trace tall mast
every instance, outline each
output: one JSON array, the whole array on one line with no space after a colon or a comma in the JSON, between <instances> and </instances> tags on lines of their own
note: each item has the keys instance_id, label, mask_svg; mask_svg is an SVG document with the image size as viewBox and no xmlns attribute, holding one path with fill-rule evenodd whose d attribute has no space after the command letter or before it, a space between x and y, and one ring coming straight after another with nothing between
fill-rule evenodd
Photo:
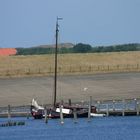
<instances>
[{"instance_id":1,"label":"tall mast","mask_svg":"<svg viewBox=\"0 0 140 140\"><path fill-rule=\"evenodd\" d=\"M53 105L55 108L56 102L57 88L57 59L58 45L58 38L59 26L58 21L61 20L62 20L62 18L58 18L57 16L56 27L56 40L55 53L55 67L54 80L54 100Z\"/></svg>"}]
</instances>

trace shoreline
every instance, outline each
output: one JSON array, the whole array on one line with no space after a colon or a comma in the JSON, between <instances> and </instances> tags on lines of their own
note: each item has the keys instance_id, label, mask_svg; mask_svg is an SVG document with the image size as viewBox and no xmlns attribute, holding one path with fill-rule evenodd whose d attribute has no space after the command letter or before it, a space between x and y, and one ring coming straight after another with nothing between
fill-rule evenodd
<instances>
[{"instance_id":1,"label":"shoreline","mask_svg":"<svg viewBox=\"0 0 140 140\"><path fill-rule=\"evenodd\" d=\"M84 75L80 75L58 76L57 95L57 102L61 101L59 100L64 100L64 102L68 102L68 99L71 99L73 103L74 102L88 101L90 96L92 96L94 100L106 100L132 98L130 99L136 98L140 98L139 92L140 90L139 84L140 82L140 73L113 73L111 74L106 74ZM45 104L50 104L52 103L53 95L53 81L54 81L52 76L47 76L49 77L34 77L16 78L12 78L0 79L0 105L1 107L10 105L13 106L30 105L32 99L35 97L40 105ZM87 91L84 91L84 88L87 88Z\"/></svg>"}]
</instances>

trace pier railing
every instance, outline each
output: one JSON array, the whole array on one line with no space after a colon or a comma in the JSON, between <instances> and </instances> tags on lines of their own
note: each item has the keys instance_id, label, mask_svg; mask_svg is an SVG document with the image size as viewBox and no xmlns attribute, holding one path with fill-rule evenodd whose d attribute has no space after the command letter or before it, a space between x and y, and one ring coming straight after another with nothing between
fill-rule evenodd
<instances>
[{"instance_id":1,"label":"pier railing","mask_svg":"<svg viewBox=\"0 0 140 140\"><path fill-rule=\"evenodd\" d=\"M101 101L97 101L96 100L95 105L97 108L97 113L103 113L107 115L107 116L112 115L116 115L116 116L120 115L124 116L125 115L139 115L140 109L140 99L124 99L120 100L111 100Z\"/></svg>"},{"instance_id":2,"label":"pier railing","mask_svg":"<svg viewBox=\"0 0 140 140\"><path fill-rule=\"evenodd\" d=\"M0 107L0 117L29 117L30 115L30 106L12 106L8 105L7 107Z\"/></svg>"}]
</instances>

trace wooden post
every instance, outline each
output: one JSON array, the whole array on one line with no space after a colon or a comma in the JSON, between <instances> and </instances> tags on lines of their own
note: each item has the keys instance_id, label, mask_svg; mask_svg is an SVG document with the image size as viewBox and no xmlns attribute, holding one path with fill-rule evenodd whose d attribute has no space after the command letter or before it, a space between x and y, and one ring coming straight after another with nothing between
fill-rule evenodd
<instances>
[{"instance_id":1,"label":"wooden post","mask_svg":"<svg viewBox=\"0 0 140 140\"><path fill-rule=\"evenodd\" d=\"M82 67L80 66L79 70L80 68L80 72L82 72Z\"/></svg>"},{"instance_id":2,"label":"wooden post","mask_svg":"<svg viewBox=\"0 0 140 140\"><path fill-rule=\"evenodd\" d=\"M77 111L75 107L73 111L74 119L74 123L77 123Z\"/></svg>"},{"instance_id":3,"label":"wooden post","mask_svg":"<svg viewBox=\"0 0 140 140\"><path fill-rule=\"evenodd\" d=\"M72 72L72 69L70 65L69 72Z\"/></svg>"},{"instance_id":4,"label":"wooden post","mask_svg":"<svg viewBox=\"0 0 140 140\"><path fill-rule=\"evenodd\" d=\"M139 116L139 102L137 100L136 112L137 110L137 116Z\"/></svg>"},{"instance_id":5,"label":"wooden post","mask_svg":"<svg viewBox=\"0 0 140 140\"><path fill-rule=\"evenodd\" d=\"M109 115L109 104L106 104L106 114L108 118Z\"/></svg>"},{"instance_id":6,"label":"wooden post","mask_svg":"<svg viewBox=\"0 0 140 140\"><path fill-rule=\"evenodd\" d=\"M122 100L122 116L125 116L125 100Z\"/></svg>"},{"instance_id":7,"label":"wooden post","mask_svg":"<svg viewBox=\"0 0 140 140\"><path fill-rule=\"evenodd\" d=\"M137 110L137 99L135 97L134 101L134 105L136 112Z\"/></svg>"},{"instance_id":8,"label":"wooden post","mask_svg":"<svg viewBox=\"0 0 140 140\"><path fill-rule=\"evenodd\" d=\"M9 104L8 106L8 119L12 118L11 117L11 108Z\"/></svg>"},{"instance_id":9,"label":"wooden post","mask_svg":"<svg viewBox=\"0 0 140 140\"><path fill-rule=\"evenodd\" d=\"M98 72L100 70L100 66L98 66Z\"/></svg>"},{"instance_id":10,"label":"wooden post","mask_svg":"<svg viewBox=\"0 0 140 140\"><path fill-rule=\"evenodd\" d=\"M29 119L29 112L27 110L27 119Z\"/></svg>"},{"instance_id":11,"label":"wooden post","mask_svg":"<svg viewBox=\"0 0 140 140\"><path fill-rule=\"evenodd\" d=\"M45 111L44 109L45 113L45 123L48 123L48 115L46 105L45 107Z\"/></svg>"},{"instance_id":12,"label":"wooden post","mask_svg":"<svg viewBox=\"0 0 140 140\"><path fill-rule=\"evenodd\" d=\"M50 65L49 72L50 74L51 72L51 67Z\"/></svg>"},{"instance_id":13,"label":"wooden post","mask_svg":"<svg viewBox=\"0 0 140 140\"><path fill-rule=\"evenodd\" d=\"M31 74L31 71L29 67L28 72L28 74Z\"/></svg>"},{"instance_id":14,"label":"wooden post","mask_svg":"<svg viewBox=\"0 0 140 140\"><path fill-rule=\"evenodd\" d=\"M117 70L119 70L119 65L117 65Z\"/></svg>"},{"instance_id":15,"label":"wooden post","mask_svg":"<svg viewBox=\"0 0 140 140\"><path fill-rule=\"evenodd\" d=\"M7 76L9 76L10 75L9 70L7 70L6 75Z\"/></svg>"},{"instance_id":16,"label":"wooden post","mask_svg":"<svg viewBox=\"0 0 140 140\"><path fill-rule=\"evenodd\" d=\"M39 67L38 72L39 75L41 72Z\"/></svg>"},{"instance_id":17,"label":"wooden post","mask_svg":"<svg viewBox=\"0 0 140 140\"><path fill-rule=\"evenodd\" d=\"M128 71L129 66L127 63L126 68Z\"/></svg>"},{"instance_id":18,"label":"wooden post","mask_svg":"<svg viewBox=\"0 0 140 140\"><path fill-rule=\"evenodd\" d=\"M115 111L115 100L113 100L113 111Z\"/></svg>"},{"instance_id":19,"label":"wooden post","mask_svg":"<svg viewBox=\"0 0 140 140\"><path fill-rule=\"evenodd\" d=\"M99 114L100 108L100 101L97 101L97 111Z\"/></svg>"},{"instance_id":20,"label":"wooden post","mask_svg":"<svg viewBox=\"0 0 140 140\"><path fill-rule=\"evenodd\" d=\"M69 102L69 106L71 106L71 99L69 99L68 102Z\"/></svg>"},{"instance_id":21,"label":"wooden post","mask_svg":"<svg viewBox=\"0 0 140 140\"><path fill-rule=\"evenodd\" d=\"M92 100L92 96L90 96L89 104L88 111L88 121L90 121L91 115L91 110Z\"/></svg>"},{"instance_id":22,"label":"wooden post","mask_svg":"<svg viewBox=\"0 0 140 140\"><path fill-rule=\"evenodd\" d=\"M62 111L63 106L61 104L60 106L60 118L61 124L64 124L63 112Z\"/></svg>"},{"instance_id":23,"label":"wooden post","mask_svg":"<svg viewBox=\"0 0 140 140\"><path fill-rule=\"evenodd\" d=\"M89 66L88 71L91 72L91 66Z\"/></svg>"},{"instance_id":24,"label":"wooden post","mask_svg":"<svg viewBox=\"0 0 140 140\"><path fill-rule=\"evenodd\" d=\"M139 68L139 64L137 64L137 71Z\"/></svg>"},{"instance_id":25,"label":"wooden post","mask_svg":"<svg viewBox=\"0 0 140 140\"><path fill-rule=\"evenodd\" d=\"M63 99L62 101L61 99L61 105L65 104L64 103Z\"/></svg>"}]
</instances>

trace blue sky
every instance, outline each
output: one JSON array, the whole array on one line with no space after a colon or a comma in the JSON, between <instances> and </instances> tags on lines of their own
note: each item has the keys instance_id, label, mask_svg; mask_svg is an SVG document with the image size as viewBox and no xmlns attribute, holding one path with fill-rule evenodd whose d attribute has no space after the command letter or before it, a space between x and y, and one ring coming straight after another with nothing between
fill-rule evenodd
<instances>
[{"instance_id":1,"label":"blue sky","mask_svg":"<svg viewBox=\"0 0 140 140\"><path fill-rule=\"evenodd\" d=\"M0 47L28 47L35 46L43 44L51 44L55 43L55 29L56 17L58 16L63 18L63 20L59 22L60 26L60 31L59 42L66 42L77 43L81 42L90 44L94 46L103 45L108 45L128 43L140 43L140 0L0 0Z\"/></svg>"}]
</instances>

